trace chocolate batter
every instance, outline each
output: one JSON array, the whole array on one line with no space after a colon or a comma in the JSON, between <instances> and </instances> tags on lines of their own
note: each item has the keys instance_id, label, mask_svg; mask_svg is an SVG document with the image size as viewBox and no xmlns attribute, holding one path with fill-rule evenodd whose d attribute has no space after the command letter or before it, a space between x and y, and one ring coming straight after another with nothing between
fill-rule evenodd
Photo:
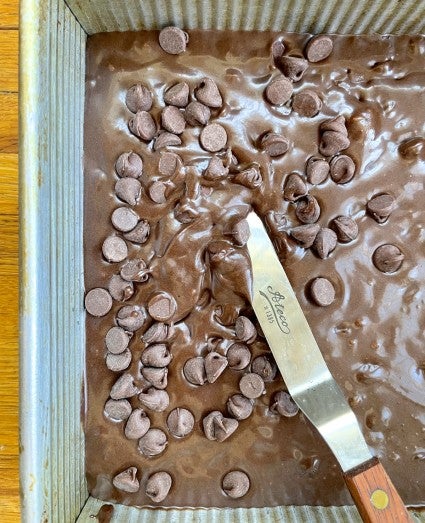
<instances>
[{"instance_id":1,"label":"chocolate batter","mask_svg":"<svg viewBox=\"0 0 425 523\"><path fill-rule=\"evenodd\" d=\"M239 391L238 383L247 370L225 369L214 383L192 386L183 375L184 362L214 350L223 355L235 340L234 321L241 314L255 321L247 299L250 275L246 251L225 234L231 222L244 217L252 205L270 226L282 261L328 365L358 417L368 444L380 459L407 505L425 505L425 361L424 357L425 303L425 167L424 158L425 84L425 38L418 36L332 36L334 47L329 59L309 64L300 81L294 83L294 95L307 88L319 95L321 109L311 118L290 110L290 102L280 107L271 106L264 98L264 90L278 72L272 58L273 41L283 36L286 55L301 56L311 35L229 32L191 31L186 51L178 55L166 54L158 44L158 32L96 34L88 39L85 132L85 289L106 288L123 263L108 263L102 256L102 242L114 232L110 218L115 208L125 205L115 194L115 162L121 153L133 150L143 158L142 197L132 209L150 225L150 237L144 245L127 241L129 259L142 258L151 271L146 282L134 284L134 294L125 303L114 300L111 311L103 317L87 316L87 369L85 418L87 479L91 495L105 500L140 506L153 505L145 490L148 477L159 470L172 474L172 488L160 506L199 507L257 507L281 505L338 505L352 502L333 455L301 413L285 418L269 408L274 394L285 388L280 375L265 384L266 393L254 401L254 410L223 443L206 439L202 427L202 418L216 409L228 417L227 400ZM173 358L168 368L169 407L163 412L146 411L153 428L161 428L168 436L168 448L160 455L149 459L138 452L137 441L124 438L124 423L114 423L103 414L112 387L122 373L107 370L105 338L121 306L137 304L146 308L151 296L161 290L175 299L175 332L168 346ZM220 123L227 133L227 143L241 167L259 165L263 183L251 189L235 182L235 173L217 182L206 181L202 175L212 155L199 146L200 127L187 127L181 135L182 145L169 148L180 154L185 167L165 194L165 203L155 203L148 194L152 182L170 180L157 171L161 154L129 132L128 121L134 116L125 105L127 90L139 81L153 92L152 114L158 123L165 89L179 82L188 82L191 94L204 76L216 81L223 99L222 109L212 109L210 123ZM305 177L307 159L318 155L320 124L341 114L345 117L351 146L343 152L355 161L355 176L343 185L328 177L324 183L307 187L320 206L319 226L326 227L338 216L349 216L359 228L354 241L340 242L324 260L312 249L305 249L288 233L299 224L295 204L282 199L286 175L295 171ZM382 273L373 263L373 252L384 243L396 245L405 257L395 273ZM176 438L167 430L167 415L177 407L189 409L196 419L193 431L185 438ZM243 497L234 500L222 490L223 477L232 469L247 473L251 487ZM365 206L378 193L389 193L396 201L385 223L378 223ZM259 137L270 131L286 137L290 147L285 155L271 158L259 145ZM145 344L139 338L153 322L149 318L130 340L132 360L128 370L140 386L139 360ZM112 486L112 477L130 467L137 467L141 488L135 493L126 493ZM313 299L308 289L317 276L331 281L336 297L328 307ZM226 241L231 251L223 260L212 264L208 251L212 241ZM270 353L260 335L250 347L253 358ZM183 205L190 218L185 224L175 218ZM142 407L136 395L129 400L133 409Z\"/></svg>"}]
</instances>

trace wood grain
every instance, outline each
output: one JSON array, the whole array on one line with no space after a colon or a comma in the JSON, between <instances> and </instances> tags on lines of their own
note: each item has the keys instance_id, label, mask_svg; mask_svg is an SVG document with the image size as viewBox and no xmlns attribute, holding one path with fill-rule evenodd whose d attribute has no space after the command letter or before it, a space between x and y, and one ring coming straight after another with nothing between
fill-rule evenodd
<instances>
[{"instance_id":1,"label":"wood grain","mask_svg":"<svg viewBox=\"0 0 425 523\"><path fill-rule=\"evenodd\" d=\"M345 481L362 518L365 523L413 523L398 493L391 480L378 460L374 459L355 470L347 473L345 477Z\"/></svg>"},{"instance_id":2,"label":"wood grain","mask_svg":"<svg viewBox=\"0 0 425 523\"><path fill-rule=\"evenodd\" d=\"M18 30L0 30L0 91L7 92L18 92Z\"/></svg>"},{"instance_id":3,"label":"wood grain","mask_svg":"<svg viewBox=\"0 0 425 523\"><path fill-rule=\"evenodd\" d=\"M19 331L18 318L18 155L18 30L10 30L18 27L18 0L0 0L0 179L0 309L2 313L2 334L0 338L0 411L1 415L0 430L0 502L2 523L17 523L20 519L19 495L18 438L18 335Z\"/></svg>"},{"instance_id":4,"label":"wood grain","mask_svg":"<svg viewBox=\"0 0 425 523\"><path fill-rule=\"evenodd\" d=\"M17 29L19 21L19 0L0 0L0 29ZM2 52L3 50L0 48Z\"/></svg>"}]
</instances>

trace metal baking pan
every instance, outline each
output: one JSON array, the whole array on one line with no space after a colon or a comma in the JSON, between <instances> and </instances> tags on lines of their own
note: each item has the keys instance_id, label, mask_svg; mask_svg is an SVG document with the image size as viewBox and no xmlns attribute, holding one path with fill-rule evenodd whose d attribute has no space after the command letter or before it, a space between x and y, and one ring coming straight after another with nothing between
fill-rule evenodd
<instances>
[{"instance_id":1,"label":"metal baking pan","mask_svg":"<svg viewBox=\"0 0 425 523\"><path fill-rule=\"evenodd\" d=\"M201 0L67 0L21 0L20 91L20 180L21 258L20 391L22 520L26 522L91 522L103 503L88 496L84 471L84 441L81 411L84 377L85 317L83 306L84 285L83 272L83 135L85 48L87 36L102 31L153 29L168 25L206 29L275 30L320 33L422 33L425 26L425 2L416 0L359 0L354 4L349 0ZM141 510L117 505L112 521L133 522L225 522L330 521L340 522L359 521L358 512L352 507L281 507L256 509L162 510ZM411 512L417 521L425 521L425 515Z\"/></svg>"}]
</instances>

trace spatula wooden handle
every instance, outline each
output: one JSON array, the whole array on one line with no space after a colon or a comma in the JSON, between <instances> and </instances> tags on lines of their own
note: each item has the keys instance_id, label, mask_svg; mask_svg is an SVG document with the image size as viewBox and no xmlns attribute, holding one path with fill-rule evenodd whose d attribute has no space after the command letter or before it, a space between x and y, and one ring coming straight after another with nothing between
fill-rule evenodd
<instances>
[{"instance_id":1,"label":"spatula wooden handle","mask_svg":"<svg viewBox=\"0 0 425 523\"><path fill-rule=\"evenodd\" d=\"M390 479L378 459L375 458L357 468L352 470L345 474L345 481L362 518L365 523L413 523L403 502Z\"/></svg>"}]
</instances>

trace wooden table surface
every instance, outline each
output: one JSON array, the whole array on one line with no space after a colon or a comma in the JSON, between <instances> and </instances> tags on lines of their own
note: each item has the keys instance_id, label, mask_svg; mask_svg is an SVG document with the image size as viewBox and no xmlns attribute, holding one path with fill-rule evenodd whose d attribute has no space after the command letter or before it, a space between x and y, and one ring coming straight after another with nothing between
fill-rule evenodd
<instances>
[{"instance_id":1,"label":"wooden table surface","mask_svg":"<svg viewBox=\"0 0 425 523\"><path fill-rule=\"evenodd\" d=\"M0 0L0 254L0 308L2 312L2 331L0 337L0 517L1 523L14 523L19 521L18 446L18 267L18 90L18 0Z\"/></svg>"}]
</instances>

